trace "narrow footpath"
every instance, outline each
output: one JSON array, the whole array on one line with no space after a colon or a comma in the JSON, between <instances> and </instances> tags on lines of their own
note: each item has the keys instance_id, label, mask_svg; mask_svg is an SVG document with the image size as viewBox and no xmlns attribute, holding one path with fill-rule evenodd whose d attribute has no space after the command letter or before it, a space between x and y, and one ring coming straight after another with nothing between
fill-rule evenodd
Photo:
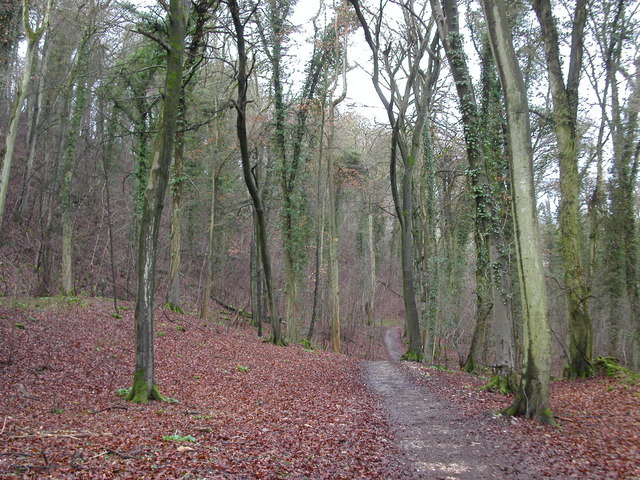
<instances>
[{"instance_id":1,"label":"narrow footpath","mask_svg":"<svg viewBox=\"0 0 640 480\"><path fill-rule=\"evenodd\" d=\"M496 421L489 419L469 420L458 413L455 406L444 403L422 386L412 383L397 363L404 351L400 336L400 326L385 330L385 340L390 360L365 362L364 369L368 386L379 399L386 413L396 440L403 454L406 467L412 479L492 479L496 478L521 479L531 479L537 477L519 466L523 463L509 450L509 439L497 438L495 434L488 435L487 422Z\"/></svg>"}]
</instances>

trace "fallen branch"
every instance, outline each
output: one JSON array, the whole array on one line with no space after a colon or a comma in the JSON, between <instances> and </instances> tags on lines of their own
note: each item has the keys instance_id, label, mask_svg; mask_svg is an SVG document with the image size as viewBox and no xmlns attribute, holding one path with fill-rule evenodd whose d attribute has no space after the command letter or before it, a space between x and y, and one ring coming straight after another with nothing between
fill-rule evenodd
<instances>
[{"instance_id":1,"label":"fallen branch","mask_svg":"<svg viewBox=\"0 0 640 480\"><path fill-rule=\"evenodd\" d=\"M7 420L11 418L12 417L6 416L4 419L3 425L1 430L0 431L0 435L4 432L7 422Z\"/></svg>"},{"instance_id":2,"label":"fallen branch","mask_svg":"<svg viewBox=\"0 0 640 480\"><path fill-rule=\"evenodd\" d=\"M16 435L9 437L13 439L30 438L73 438L79 440L84 437L99 436L99 434L88 432L63 431L59 432L45 432L29 433L20 435Z\"/></svg>"},{"instance_id":3,"label":"fallen branch","mask_svg":"<svg viewBox=\"0 0 640 480\"><path fill-rule=\"evenodd\" d=\"M213 298L213 300L225 309L251 319L253 317L252 313L234 306L226 303L216 298Z\"/></svg>"}]
</instances>

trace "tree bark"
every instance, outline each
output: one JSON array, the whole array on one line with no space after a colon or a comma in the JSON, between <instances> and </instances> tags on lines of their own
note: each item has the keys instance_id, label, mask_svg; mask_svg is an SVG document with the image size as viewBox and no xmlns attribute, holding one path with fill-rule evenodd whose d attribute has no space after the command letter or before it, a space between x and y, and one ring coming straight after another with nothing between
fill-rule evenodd
<instances>
[{"instance_id":1,"label":"tree bark","mask_svg":"<svg viewBox=\"0 0 640 480\"><path fill-rule=\"evenodd\" d=\"M200 318L206 318L208 314L212 295L214 258L215 247L216 221L217 193L217 183L218 177L216 171L217 166L216 158L217 152L213 152L211 163L211 194L208 233L207 238L207 249L206 253L204 275L205 275L203 288L200 301ZM216 131L216 137L213 145L217 144L219 138ZM219 128L219 121L216 121L216 128Z\"/></svg>"},{"instance_id":2,"label":"tree bark","mask_svg":"<svg viewBox=\"0 0 640 480\"><path fill-rule=\"evenodd\" d=\"M570 65L566 88L563 76L560 58L560 46L556 24L552 11L550 0L533 0L532 4L542 30L548 76L553 100L554 120L559 158L560 190L561 195L559 212L561 252L564 274L569 332L569 359L564 373L568 378L587 377L592 374L592 361L593 339L590 314L587 299L589 294L585 279L582 257L582 235L580 219L580 180L578 170L578 158L579 140L577 130L577 113L578 91L582 63L584 28L587 16L587 0L577 0L574 15Z\"/></svg>"},{"instance_id":3,"label":"tree bark","mask_svg":"<svg viewBox=\"0 0 640 480\"><path fill-rule=\"evenodd\" d=\"M244 26L237 0L229 0L228 4L232 17L235 30L238 54L237 76L238 88L237 100L235 105L237 114L236 126L241 156L242 167L244 179L254 207L258 226L257 231L257 240L259 244L267 297L267 304L268 312L272 325L272 335L270 341L280 346L285 344L273 293L271 265L271 260L269 255L266 228L265 214L261 197L251 170L246 120L247 90L248 84L247 57L244 34Z\"/></svg>"},{"instance_id":4,"label":"tree bark","mask_svg":"<svg viewBox=\"0 0 640 480\"><path fill-rule=\"evenodd\" d=\"M459 14L456 2L451 0L442 0L442 8L437 0L430 0L435 15L439 33L455 83L464 130L465 143L469 168L468 178L473 193L475 210L474 237L476 248L476 303L475 326L470 349L464 368L467 372L473 372L481 361L482 352L493 304L491 297L491 285L489 253L491 247L490 222L492 211L489 198L490 194L489 185L484 163L478 106L459 28Z\"/></svg>"},{"instance_id":5,"label":"tree bark","mask_svg":"<svg viewBox=\"0 0 640 480\"><path fill-rule=\"evenodd\" d=\"M169 11L169 30L166 57L166 69L164 85L164 98L162 104L154 153L145 189L138 247L137 276L137 295L135 313L136 339L136 360L133 386L127 398L134 403L146 403L150 400L164 400L156 385L155 372L154 341L153 337L155 284L157 249L161 217L173 151L182 80L184 45L189 4L182 0L170 0Z\"/></svg>"},{"instance_id":6,"label":"tree bark","mask_svg":"<svg viewBox=\"0 0 640 480\"><path fill-rule=\"evenodd\" d=\"M188 73L183 79L178 110L177 127L175 142L174 169L171 187L172 199L172 207L170 223L170 257L169 280L170 286L167 298L167 305L170 310L182 313L180 297L180 286L182 239L183 201L185 176L184 171L184 147L187 128L187 96L189 92L188 86L200 64L202 50L204 46L204 25L208 17L217 9L218 0L204 0L195 4L196 19L193 31L190 35L191 41L187 53L184 68Z\"/></svg>"},{"instance_id":7,"label":"tree bark","mask_svg":"<svg viewBox=\"0 0 640 480\"><path fill-rule=\"evenodd\" d=\"M68 87L70 94L75 90L75 96L72 101L70 124L65 136L65 151L60 164L60 210L62 230L61 277L62 295L74 295L73 259L74 218L72 192L74 172L77 158L76 147L81 134L81 124L87 101L88 88L86 74L90 51L89 44L91 37L91 33L87 32L81 41L73 74Z\"/></svg>"},{"instance_id":8,"label":"tree bark","mask_svg":"<svg viewBox=\"0 0 640 480\"><path fill-rule=\"evenodd\" d=\"M180 300L180 280L181 266L183 203L184 161L184 147L186 122L185 119L185 108L184 89L181 95L177 124L177 130L175 138L175 152L173 166L173 176L171 188L172 207L170 221L170 257L169 280L169 290L167 298L167 307L171 310L176 312L183 313Z\"/></svg>"},{"instance_id":9,"label":"tree bark","mask_svg":"<svg viewBox=\"0 0 640 480\"><path fill-rule=\"evenodd\" d=\"M548 407L551 358L551 338L548 319L546 291L536 207L533 177L533 156L526 90L510 32L506 6L503 0L483 0L482 3L492 48L504 92L511 152L512 181L514 200L514 227L524 324L523 370L520 386L513 403L505 412L511 415L522 415L548 423L553 421Z\"/></svg>"}]
</instances>

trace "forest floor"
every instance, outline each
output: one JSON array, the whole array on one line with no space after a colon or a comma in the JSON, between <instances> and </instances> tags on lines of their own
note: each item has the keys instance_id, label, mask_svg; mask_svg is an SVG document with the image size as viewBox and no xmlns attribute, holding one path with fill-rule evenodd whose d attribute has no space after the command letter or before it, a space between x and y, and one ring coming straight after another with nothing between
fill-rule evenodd
<instances>
[{"instance_id":1,"label":"forest floor","mask_svg":"<svg viewBox=\"0 0 640 480\"><path fill-rule=\"evenodd\" d=\"M251 331L232 329L222 315L211 321L158 309L156 316L156 358L158 383L162 392L179 403L129 404L115 392L131 385L134 356L132 306L115 319L109 301L96 299L4 299L0 299L0 478L248 479L584 478L640 478L640 389L637 384L605 377L553 384L551 405L559 426L547 427L525 420L504 418L494 413L508 405L511 398L480 389L487 380L456 371L394 361L365 361L298 346L278 347L262 342ZM402 351L397 329L390 329L388 338L393 359ZM379 349L384 351L383 328L379 328ZM406 394L400 402L388 396L402 391Z\"/></svg>"}]
</instances>

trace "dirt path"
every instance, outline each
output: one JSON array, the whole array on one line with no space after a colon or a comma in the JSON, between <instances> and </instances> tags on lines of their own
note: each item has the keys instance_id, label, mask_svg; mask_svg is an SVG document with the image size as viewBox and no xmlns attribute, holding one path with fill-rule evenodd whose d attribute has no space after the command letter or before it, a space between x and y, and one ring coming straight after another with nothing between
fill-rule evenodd
<instances>
[{"instance_id":1,"label":"dirt path","mask_svg":"<svg viewBox=\"0 0 640 480\"><path fill-rule=\"evenodd\" d=\"M425 388L411 382L396 363L404 350L400 338L400 327L386 329L385 340L391 361L366 362L364 366L369 387L380 399L404 458L411 479L446 479L535 478L532 474L521 471L520 462L508 449L508 439L494 438L487 434L487 423L492 419L469 420L458 413L455 408L440 401Z\"/></svg>"}]
</instances>

